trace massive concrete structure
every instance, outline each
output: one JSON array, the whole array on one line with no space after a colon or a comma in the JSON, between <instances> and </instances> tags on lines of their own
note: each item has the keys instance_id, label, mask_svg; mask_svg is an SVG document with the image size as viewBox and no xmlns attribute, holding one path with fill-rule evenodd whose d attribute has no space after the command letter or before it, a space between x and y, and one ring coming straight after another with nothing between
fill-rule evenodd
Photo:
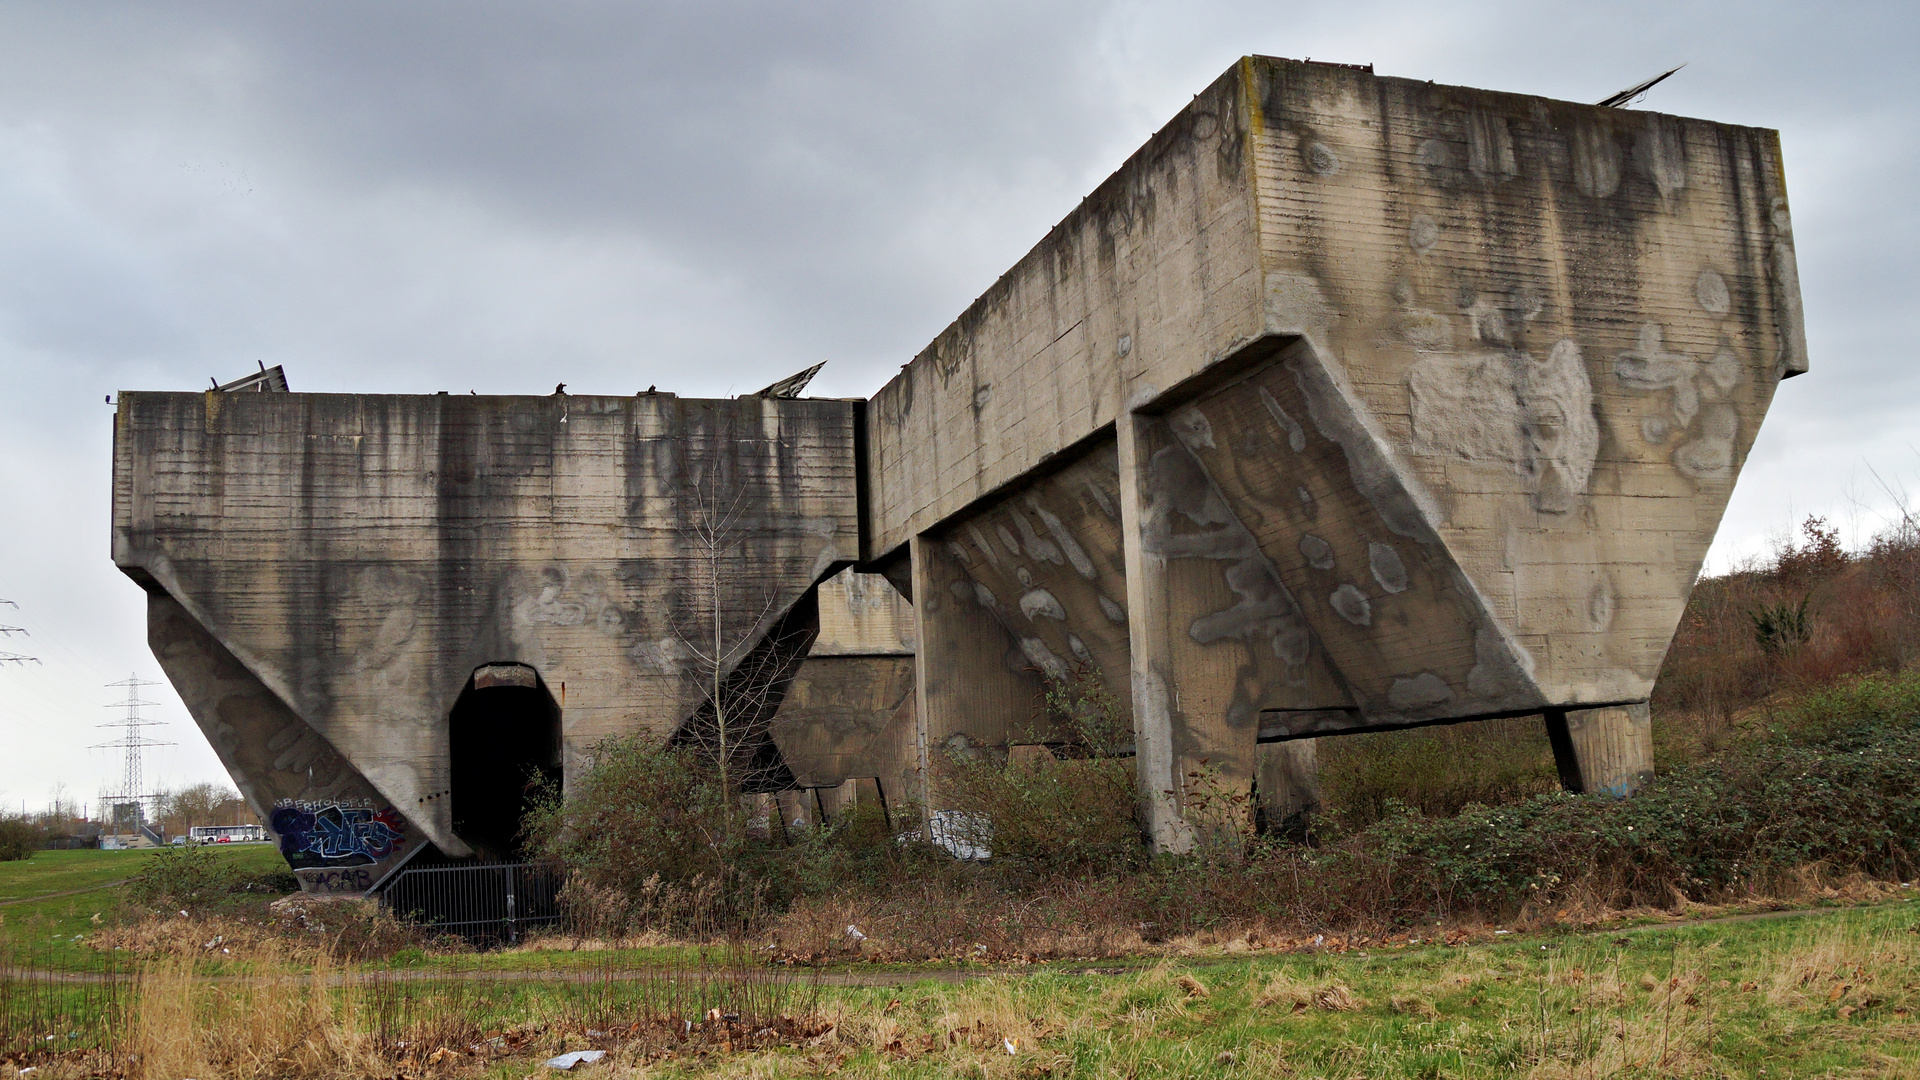
<instances>
[{"instance_id":1,"label":"massive concrete structure","mask_svg":"<svg viewBox=\"0 0 1920 1080\"><path fill-rule=\"evenodd\" d=\"M1544 712L1582 787L1627 787L1649 766L1644 703L1717 521L1778 380L1806 369L1798 289L1777 138L1773 132L1386 78L1347 68L1248 58L1206 90L872 399L867 440L872 556L910 559L920 634L920 705L927 744L986 725L976 702L1020 700L1033 676L981 644L996 626L1042 672L1090 663L1130 705L1156 842L1183 844L1182 782L1202 760L1237 788L1263 769L1263 739Z\"/></svg>"},{"instance_id":2,"label":"massive concrete structure","mask_svg":"<svg viewBox=\"0 0 1920 1080\"><path fill-rule=\"evenodd\" d=\"M734 753L772 758L766 688L787 681L815 630L813 584L859 557L855 402L764 399L421 397L206 392L121 395L116 431L115 560L150 591L151 642L166 671L250 802L281 836L304 881L363 888L425 840L452 856L511 850L527 771L560 769L604 736L624 731L698 729L716 665L742 729ZM736 686L735 669L754 672L756 685Z\"/></svg>"},{"instance_id":3,"label":"massive concrete structure","mask_svg":"<svg viewBox=\"0 0 1920 1080\"><path fill-rule=\"evenodd\" d=\"M508 739L522 772L562 771L602 734L636 729L712 741L715 652L723 716L741 718L731 746L771 788L830 792L782 813L829 813L852 797L921 801L929 763L948 746L991 752L1054 738L1034 710L1048 678L1095 684L1131 719L1151 842L1176 850L1191 841L1191 783L1257 793L1272 823L1311 809L1316 736L1503 716L1543 715L1569 787L1630 792L1650 773L1647 695L1731 488L1779 380L1807 369L1791 228L1774 132L1394 79L1337 66L1248 57L1200 95L870 401L420 397L126 393L117 420L115 559L152 592L154 648L250 798L308 846L315 886L363 887L424 838L451 855L507 845L512 815L470 809L507 783L462 765L462 738ZM725 624L717 650L694 629L718 604ZM332 852L371 835L345 880Z\"/></svg>"}]
</instances>

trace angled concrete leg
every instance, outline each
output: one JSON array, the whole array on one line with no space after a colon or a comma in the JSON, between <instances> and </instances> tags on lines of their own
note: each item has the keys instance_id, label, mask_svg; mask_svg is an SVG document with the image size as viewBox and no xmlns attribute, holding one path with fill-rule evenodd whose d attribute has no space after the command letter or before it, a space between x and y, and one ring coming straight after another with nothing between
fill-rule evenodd
<instances>
[{"instance_id":1,"label":"angled concrete leg","mask_svg":"<svg viewBox=\"0 0 1920 1080\"><path fill-rule=\"evenodd\" d=\"M1316 739L1296 739L1289 741L1259 744L1257 751L1257 792L1260 823L1264 832L1298 838L1304 836L1313 816L1320 809L1320 791Z\"/></svg>"},{"instance_id":2,"label":"angled concrete leg","mask_svg":"<svg viewBox=\"0 0 1920 1080\"><path fill-rule=\"evenodd\" d=\"M820 817L817 798L813 789L796 789L775 793L775 800L780 816L782 827L787 830L805 830L819 823Z\"/></svg>"},{"instance_id":3,"label":"angled concrete leg","mask_svg":"<svg viewBox=\"0 0 1920 1080\"><path fill-rule=\"evenodd\" d=\"M839 825L860 806L883 808L880 783L876 777L856 777L848 779L838 786L815 789L824 821L828 824Z\"/></svg>"},{"instance_id":4,"label":"angled concrete leg","mask_svg":"<svg viewBox=\"0 0 1920 1080\"><path fill-rule=\"evenodd\" d=\"M1557 710L1546 713L1546 724L1561 781L1566 790L1581 793L1604 793L1624 798L1650 785L1653 779L1653 756L1649 707L1646 702L1629 705L1582 710Z\"/></svg>"},{"instance_id":5,"label":"angled concrete leg","mask_svg":"<svg viewBox=\"0 0 1920 1080\"><path fill-rule=\"evenodd\" d=\"M933 537L917 536L911 540L914 612L919 640L915 656L919 781L918 802L935 810L934 775L949 753L980 753L982 747L1001 749L1031 724L1037 703L1042 700L1043 685L1004 628L978 600L976 589L945 542Z\"/></svg>"}]
</instances>

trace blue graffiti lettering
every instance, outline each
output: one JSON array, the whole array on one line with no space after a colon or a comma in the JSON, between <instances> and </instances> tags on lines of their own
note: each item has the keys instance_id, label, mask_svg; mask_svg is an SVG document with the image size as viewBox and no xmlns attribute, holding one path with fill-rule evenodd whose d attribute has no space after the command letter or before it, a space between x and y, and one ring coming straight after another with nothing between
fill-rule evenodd
<instances>
[{"instance_id":1,"label":"blue graffiti lettering","mask_svg":"<svg viewBox=\"0 0 1920 1080\"><path fill-rule=\"evenodd\" d=\"M336 804L288 804L276 808L269 823L281 842L281 850L294 870L322 866L362 865L386 859L405 843L406 821L391 806L377 812L371 808Z\"/></svg>"}]
</instances>

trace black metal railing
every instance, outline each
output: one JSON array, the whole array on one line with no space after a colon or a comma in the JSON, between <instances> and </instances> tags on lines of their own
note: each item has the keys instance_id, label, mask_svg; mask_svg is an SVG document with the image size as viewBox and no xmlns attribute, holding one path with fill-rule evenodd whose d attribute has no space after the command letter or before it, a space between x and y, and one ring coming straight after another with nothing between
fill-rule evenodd
<instances>
[{"instance_id":1,"label":"black metal railing","mask_svg":"<svg viewBox=\"0 0 1920 1080\"><path fill-rule=\"evenodd\" d=\"M559 897L564 881L564 868L549 864L518 863L434 866L402 869L379 892L381 904L396 916L476 942L516 942L529 929L558 923L562 917Z\"/></svg>"}]
</instances>

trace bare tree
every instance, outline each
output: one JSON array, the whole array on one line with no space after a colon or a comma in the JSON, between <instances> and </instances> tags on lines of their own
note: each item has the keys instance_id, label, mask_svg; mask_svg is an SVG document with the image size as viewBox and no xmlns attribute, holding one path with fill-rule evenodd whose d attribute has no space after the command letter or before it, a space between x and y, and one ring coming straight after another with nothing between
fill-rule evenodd
<instances>
[{"instance_id":1,"label":"bare tree","mask_svg":"<svg viewBox=\"0 0 1920 1080\"><path fill-rule=\"evenodd\" d=\"M154 798L155 807L154 818L169 834L186 834L193 826L252 823L254 818L237 792L223 785L203 782L174 791L157 793Z\"/></svg>"},{"instance_id":2,"label":"bare tree","mask_svg":"<svg viewBox=\"0 0 1920 1080\"><path fill-rule=\"evenodd\" d=\"M710 475L705 482L691 485L688 514L680 531L696 564L684 611L674 620L674 633L688 662L684 670L703 701L675 736L676 743L697 749L714 762L717 778L731 808L739 806L738 793L791 787L792 777L771 738L770 727L787 685L818 629L810 593L790 608L781 610L777 591L768 584L750 549L753 533L745 519L749 500L740 487L725 491L719 477ZM739 827L730 815L728 829Z\"/></svg>"}]
</instances>

